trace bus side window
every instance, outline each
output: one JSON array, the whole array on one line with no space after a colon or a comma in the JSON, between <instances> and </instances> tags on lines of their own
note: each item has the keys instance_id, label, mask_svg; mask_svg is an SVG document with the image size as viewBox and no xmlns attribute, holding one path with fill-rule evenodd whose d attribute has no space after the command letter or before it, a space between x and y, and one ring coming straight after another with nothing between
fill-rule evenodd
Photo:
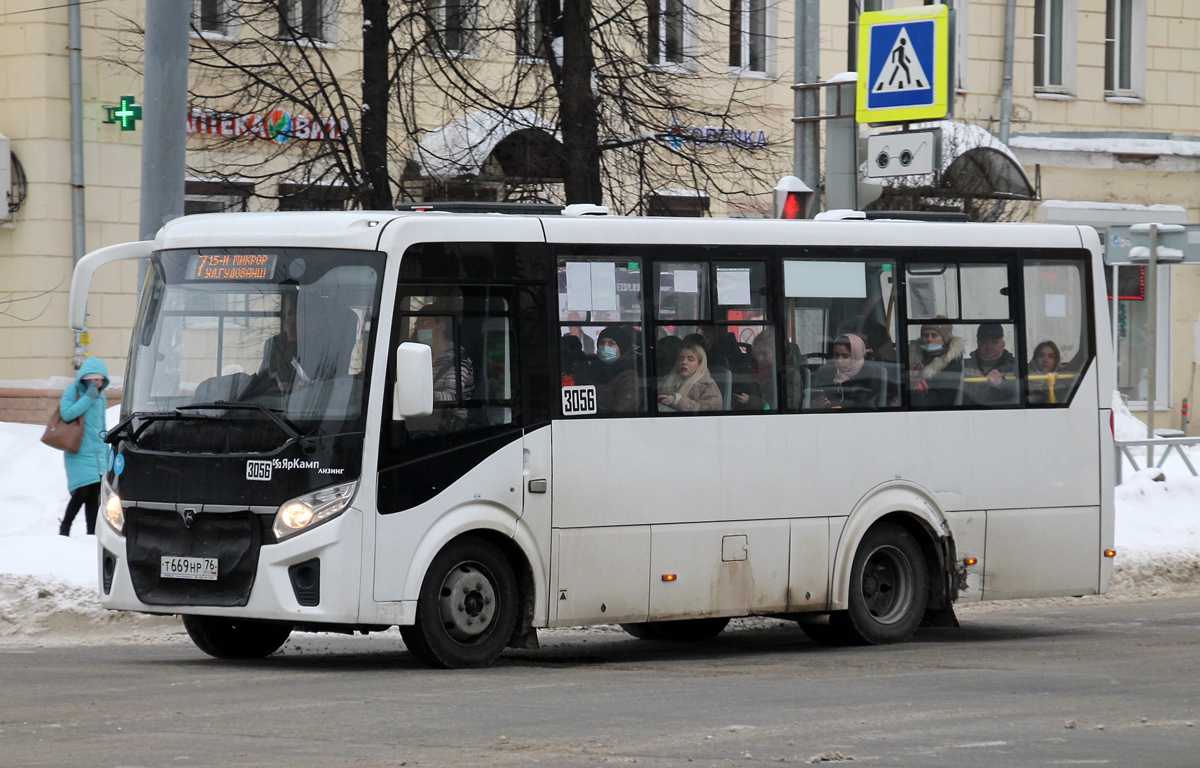
<instances>
[{"instance_id":1,"label":"bus side window","mask_svg":"<svg viewBox=\"0 0 1200 768\"><path fill-rule=\"evenodd\" d=\"M599 415L626 415L643 413L647 410L646 371L642 320L643 292L641 263L637 258L613 256L563 258L558 261L559 371L562 414L568 417Z\"/></svg>"},{"instance_id":2,"label":"bus side window","mask_svg":"<svg viewBox=\"0 0 1200 768\"><path fill-rule=\"evenodd\" d=\"M1026 338L1026 348L1030 350L1027 372L1026 393L1030 405L1053 407L1068 403L1091 356L1088 346L1088 328L1085 320L1089 311L1082 263L1066 261L1029 261L1024 265L1024 314Z\"/></svg>"}]
</instances>

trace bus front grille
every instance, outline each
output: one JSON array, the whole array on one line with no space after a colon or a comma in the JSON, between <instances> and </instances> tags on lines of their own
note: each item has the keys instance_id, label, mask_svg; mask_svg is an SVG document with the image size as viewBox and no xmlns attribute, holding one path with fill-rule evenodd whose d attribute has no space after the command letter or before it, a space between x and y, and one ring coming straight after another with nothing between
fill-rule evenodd
<instances>
[{"instance_id":1,"label":"bus front grille","mask_svg":"<svg viewBox=\"0 0 1200 768\"><path fill-rule=\"evenodd\" d=\"M133 585L139 601L149 605L243 606L247 604L254 581L262 538L262 531L257 515L247 510L243 512L212 514L200 513L186 516L176 511L135 508L126 510L126 538L127 556ZM162 557L217 558L217 576L216 580L162 577Z\"/></svg>"}]
</instances>

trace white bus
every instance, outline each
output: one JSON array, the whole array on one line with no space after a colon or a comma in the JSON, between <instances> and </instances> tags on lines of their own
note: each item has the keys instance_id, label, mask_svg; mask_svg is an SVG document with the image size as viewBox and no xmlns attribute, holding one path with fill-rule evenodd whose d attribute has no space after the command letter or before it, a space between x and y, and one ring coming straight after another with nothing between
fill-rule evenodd
<instances>
[{"instance_id":1,"label":"white bus","mask_svg":"<svg viewBox=\"0 0 1200 768\"><path fill-rule=\"evenodd\" d=\"M107 434L113 450L99 529L101 603L111 609L180 615L198 648L215 657L257 657L275 652L292 631L380 631L397 625L409 650L427 664L454 668L488 664L507 647L536 648L537 629L612 622L641 638L700 640L722 631L730 617L761 615L794 619L820 643L903 642L922 624L953 625L955 602L1104 593L1111 577L1114 517L1111 415L1112 366L1098 238L1092 229L1024 224L742 220L391 212L201 214L170 221L154 241L101 248L78 263L72 290L72 325L81 328L91 275L103 262L151 258L129 351L121 424Z\"/></svg>"}]
</instances>

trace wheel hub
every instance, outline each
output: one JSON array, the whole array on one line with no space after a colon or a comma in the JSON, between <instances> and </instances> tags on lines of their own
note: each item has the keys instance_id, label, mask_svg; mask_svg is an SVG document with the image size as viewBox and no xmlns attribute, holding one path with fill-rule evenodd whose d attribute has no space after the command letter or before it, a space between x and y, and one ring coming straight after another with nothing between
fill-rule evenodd
<instances>
[{"instance_id":1,"label":"wheel hub","mask_svg":"<svg viewBox=\"0 0 1200 768\"><path fill-rule=\"evenodd\" d=\"M895 547L886 546L876 549L867 559L862 572L861 589L865 605L870 614L881 623L892 623L904 616L914 598L914 583L911 564L902 552Z\"/></svg>"},{"instance_id":2,"label":"wheel hub","mask_svg":"<svg viewBox=\"0 0 1200 768\"><path fill-rule=\"evenodd\" d=\"M495 617L496 591L491 577L478 563L462 563L450 570L442 584L439 596L439 617L448 635L457 642L468 644L479 640L490 628Z\"/></svg>"}]
</instances>

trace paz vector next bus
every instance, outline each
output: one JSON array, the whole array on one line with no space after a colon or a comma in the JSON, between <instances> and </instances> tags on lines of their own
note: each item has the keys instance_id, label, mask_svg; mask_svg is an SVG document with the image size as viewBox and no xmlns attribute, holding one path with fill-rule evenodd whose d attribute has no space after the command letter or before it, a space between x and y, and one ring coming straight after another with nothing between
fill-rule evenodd
<instances>
[{"instance_id":1,"label":"paz vector next bus","mask_svg":"<svg viewBox=\"0 0 1200 768\"><path fill-rule=\"evenodd\" d=\"M78 262L72 288L72 325L82 328L90 276L105 262L147 256L149 268L132 333L120 423L106 434L114 455L104 480L98 541L101 603L111 609L180 615L197 647L215 657L260 657L278 650L292 631L380 631L397 625L409 650L427 664L448 667L487 665L507 647L536 648L537 629L612 622L639 638L696 640L720 633L732 616L764 615L793 619L819 643L904 642L921 624L954 624L954 602L1104 593L1111 577L1114 518L1111 414L1112 366L1098 238L1089 228L1027 224L682 219L440 212L317 212L201 215L175 219L149 241L102 248Z\"/></svg>"}]
</instances>

